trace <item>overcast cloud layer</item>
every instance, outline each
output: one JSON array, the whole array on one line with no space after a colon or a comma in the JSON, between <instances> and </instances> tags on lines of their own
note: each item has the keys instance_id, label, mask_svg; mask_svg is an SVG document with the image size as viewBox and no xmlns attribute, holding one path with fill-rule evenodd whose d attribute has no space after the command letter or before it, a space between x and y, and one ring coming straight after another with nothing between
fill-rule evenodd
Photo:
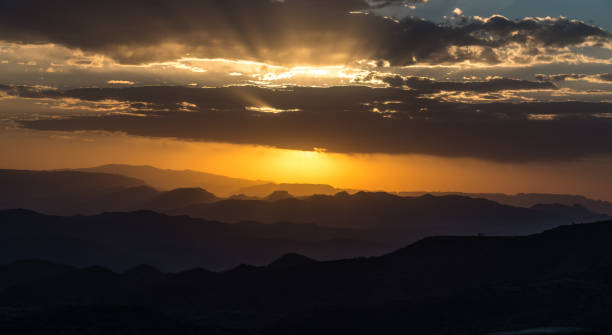
<instances>
[{"instance_id":1,"label":"overcast cloud layer","mask_svg":"<svg viewBox=\"0 0 612 335\"><path fill-rule=\"evenodd\" d=\"M417 64L449 64L467 61L490 64L502 63L508 60L507 48L512 48L514 61L530 62L534 59L547 60L556 52L565 48L584 45L609 46L612 34L598 27L565 18L510 20L502 16L494 16L487 19L459 17L451 24L438 24L417 18L408 17L400 21L373 14L372 9L410 1L316 0L286 0L282 1L260 0L185 0L83 1L1 0L0 5L0 40L22 43L53 43L106 55L124 64L136 64L176 60L185 57L246 59L279 64L295 63L302 64L333 64L364 60L374 60L398 66Z\"/></svg>"},{"instance_id":2,"label":"overcast cloud layer","mask_svg":"<svg viewBox=\"0 0 612 335\"><path fill-rule=\"evenodd\" d=\"M49 111L70 110L69 118L20 119L18 124L29 129L74 131L83 130L119 131L134 135L190 140L265 145L281 148L351 153L425 154L446 157L469 157L500 162L568 161L612 153L612 34L593 23L562 17L533 17L525 7L525 15L511 19L493 12L479 18L484 2L433 0L182 0L84 1L0 0L0 78L0 99L30 99ZM424 19L410 14L424 13L429 8L444 8L445 19ZM1 111L0 121L19 112ZM184 85L141 87L145 85ZM468 14L453 4L461 5Z\"/></svg>"},{"instance_id":3,"label":"overcast cloud layer","mask_svg":"<svg viewBox=\"0 0 612 335\"><path fill-rule=\"evenodd\" d=\"M493 103L479 104L453 103L421 97L421 91L390 88L377 89L361 87L306 88L299 87L276 90L253 87L235 87L202 89L178 87L144 87L109 89L81 89L65 91L44 90L20 87L2 87L4 93L37 99L46 98L61 101L71 98L82 102L103 104L106 110L116 108L99 116L77 116L59 119L41 119L21 122L22 126L30 129L67 131L88 130L119 131L134 135L246 144L266 145L280 148L306 150L323 149L331 152L357 153L425 154L446 157L469 157L502 162L559 161L573 160L595 155L612 154L612 104L572 102L558 103ZM526 83L515 81L519 90ZM505 81L501 89L506 89L511 81Z\"/></svg>"}]
</instances>

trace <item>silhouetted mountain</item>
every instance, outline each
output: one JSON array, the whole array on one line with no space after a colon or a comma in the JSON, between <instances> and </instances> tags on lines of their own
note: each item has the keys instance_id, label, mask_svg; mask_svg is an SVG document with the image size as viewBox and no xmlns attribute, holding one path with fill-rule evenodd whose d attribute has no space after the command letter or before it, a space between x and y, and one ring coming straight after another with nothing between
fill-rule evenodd
<instances>
[{"instance_id":1,"label":"silhouetted mountain","mask_svg":"<svg viewBox=\"0 0 612 335\"><path fill-rule=\"evenodd\" d=\"M553 335L569 331L608 335L612 330L609 320L612 302L612 221L564 226L535 235L519 237L431 237L381 257L364 258L319 262L295 254L285 255L267 267L242 265L226 272L210 272L200 269L173 274L149 276L147 280L126 273L120 274L98 267L70 270L51 278L18 284L0 292L0 311L9 310L11 314L0 321L0 330L25 328L33 322L43 327L47 325L44 320L63 320L63 326L51 321L58 328L44 334L60 334L60 328L71 327L81 321L69 319L66 315L78 315L102 303L112 311L124 311L135 307L166 320L175 320L176 334L190 334L189 330L222 330L235 334L395 334L399 333L468 335L517 331L523 329L549 329ZM138 327L115 315L111 324L123 324L130 330ZM158 273L147 267L136 272ZM95 313L91 317L95 320L107 313ZM97 327L106 327L103 320Z\"/></svg>"},{"instance_id":2,"label":"silhouetted mountain","mask_svg":"<svg viewBox=\"0 0 612 335\"><path fill-rule=\"evenodd\" d=\"M0 196L0 209L25 208L49 214L63 215L88 214L98 214L103 212L124 211L131 211L145 209L164 211L193 204L206 203L220 200L213 194L199 188L177 189L169 191L160 192L138 180L125 176L91 172L63 171L24 171L0 170L0 181L5 188Z\"/></svg>"},{"instance_id":3,"label":"silhouetted mountain","mask_svg":"<svg viewBox=\"0 0 612 335\"><path fill-rule=\"evenodd\" d=\"M124 188L108 193L102 195L85 204L80 207L76 207L72 209L66 209L66 215L77 214L75 213L90 214L95 214L112 211L128 211L138 209L144 209L146 203L147 204L163 194L150 186L137 186L139 187ZM31 208L26 205L23 205L22 208Z\"/></svg>"},{"instance_id":4,"label":"silhouetted mountain","mask_svg":"<svg viewBox=\"0 0 612 335\"><path fill-rule=\"evenodd\" d=\"M151 194L151 190L145 187L144 181L128 177L103 173L88 173L73 171L36 171L0 170L0 184L2 188L0 195L0 209L21 208L27 208L47 213L58 214L88 213L92 207L97 208L109 199L117 199L117 203L124 205L129 205L129 198L136 199L135 194L140 193L147 195Z\"/></svg>"},{"instance_id":5,"label":"silhouetted mountain","mask_svg":"<svg viewBox=\"0 0 612 335\"><path fill-rule=\"evenodd\" d=\"M283 183L279 184L271 183L267 184L259 185L241 188L237 193L263 198L277 191L284 191L298 197L314 195L333 195L343 190L337 189L329 185L319 184L291 184Z\"/></svg>"},{"instance_id":6,"label":"silhouetted mountain","mask_svg":"<svg viewBox=\"0 0 612 335\"><path fill-rule=\"evenodd\" d=\"M141 265L128 269L124 274L124 276L131 280L148 282L155 281L162 279L163 273L158 269L152 266L148 265Z\"/></svg>"},{"instance_id":7,"label":"silhouetted mountain","mask_svg":"<svg viewBox=\"0 0 612 335\"><path fill-rule=\"evenodd\" d=\"M44 261L30 260L28 261L19 261L4 265L0 265L0 290L21 283L26 283L31 281L40 280L71 271L75 270L75 267Z\"/></svg>"},{"instance_id":8,"label":"silhouetted mountain","mask_svg":"<svg viewBox=\"0 0 612 335\"><path fill-rule=\"evenodd\" d=\"M82 266L100 265L120 269L126 269L134 264L152 264L167 270L177 270L201 266L212 269L223 269L243 263L264 265L286 253L297 252L319 259L333 259L366 255L376 255L390 250L389 246L377 241L367 232L356 230L328 228L304 224L262 224L245 222L236 224L226 224L181 216L175 217L144 211L129 213L109 213L93 216L58 217L44 215L24 210L0 211L0 244L6 252L0 253L0 264L22 259L43 259Z\"/></svg>"},{"instance_id":9,"label":"silhouetted mountain","mask_svg":"<svg viewBox=\"0 0 612 335\"><path fill-rule=\"evenodd\" d=\"M229 197L237 194L252 197L263 198L276 191L286 191L295 196L300 197L318 194L333 195L343 190L324 184L298 184L280 183L280 184L229 177L203 172L187 170L183 171L160 169L150 166L136 166L115 164L79 169L77 171L90 172L99 172L122 175L137 178L160 190L170 190L180 188L192 188L197 187L202 188L222 197Z\"/></svg>"},{"instance_id":10,"label":"silhouetted mountain","mask_svg":"<svg viewBox=\"0 0 612 335\"><path fill-rule=\"evenodd\" d=\"M170 190L180 188L202 188L221 196L229 196L233 194L240 193L240 189L247 187L259 185L265 182L234 178L202 172L187 170L181 171L160 169L150 166L133 166L127 165L114 164L90 168L78 169L79 171L90 172L99 172L117 174L137 178L158 189L163 190Z\"/></svg>"},{"instance_id":11,"label":"silhouetted mountain","mask_svg":"<svg viewBox=\"0 0 612 335\"><path fill-rule=\"evenodd\" d=\"M574 218L577 221L589 220L589 218L594 214L581 205L577 204L570 206L558 204L538 204L531 207L532 210L539 211L545 213L561 215Z\"/></svg>"},{"instance_id":12,"label":"silhouetted mountain","mask_svg":"<svg viewBox=\"0 0 612 335\"><path fill-rule=\"evenodd\" d=\"M200 188L187 188L183 189L178 189L160 193L145 203L140 205L140 209L150 209L160 211L165 211L189 205L214 202L220 200L213 194Z\"/></svg>"},{"instance_id":13,"label":"silhouetted mountain","mask_svg":"<svg viewBox=\"0 0 612 335\"><path fill-rule=\"evenodd\" d=\"M266 197L265 196L264 200L269 201L273 201L273 202L281 200L290 199L294 197L288 192L286 191L274 191Z\"/></svg>"},{"instance_id":14,"label":"silhouetted mountain","mask_svg":"<svg viewBox=\"0 0 612 335\"><path fill-rule=\"evenodd\" d=\"M283 256L276 260L267 266L274 268L280 268L284 269L289 268L294 268L301 267L316 263L316 261L308 257L294 253L290 253Z\"/></svg>"},{"instance_id":15,"label":"silhouetted mountain","mask_svg":"<svg viewBox=\"0 0 612 335\"><path fill-rule=\"evenodd\" d=\"M252 196L248 196L243 194L239 194L237 195L233 195L227 199L234 200L261 200L261 198Z\"/></svg>"},{"instance_id":16,"label":"silhouetted mountain","mask_svg":"<svg viewBox=\"0 0 612 335\"><path fill-rule=\"evenodd\" d=\"M564 224L580 221L595 221L607 217L599 214L590 213L582 208L561 206L543 206L532 208L520 208L503 205L487 200L456 196L435 197L430 195L419 197L401 197L385 193L372 193L360 192L353 195L344 192L333 196L320 195L297 199L293 198L274 201L255 201L225 200L213 203L188 206L169 212L225 222L254 221L267 223L280 222L303 222L343 228L352 227L372 230L376 234L396 243L404 244L426 236L439 235L475 235L480 233L490 235L508 235L533 233Z\"/></svg>"},{"instance_id":17,"label":"silhouetted mountain","mask_svg":"<svg viewBox=\"0 0 612 335\"><path fill-rule=\"evenodd\" d=\"M450 192L401 192L397 195L413 197L416 196L421 196L425 194L431 194L437 196L454 195L458 195L476 198L483 198L503 204L520 207L531 207L538 204L559 204L568 206L572 206L576 204L580 205L592 212L612 215L612 203L607 201L597 200L590 199L586 197L578 195L547 194L525 193L520 193L515 195L511 195L494 193L472 193Z\"/></svg>"}]
</instances>

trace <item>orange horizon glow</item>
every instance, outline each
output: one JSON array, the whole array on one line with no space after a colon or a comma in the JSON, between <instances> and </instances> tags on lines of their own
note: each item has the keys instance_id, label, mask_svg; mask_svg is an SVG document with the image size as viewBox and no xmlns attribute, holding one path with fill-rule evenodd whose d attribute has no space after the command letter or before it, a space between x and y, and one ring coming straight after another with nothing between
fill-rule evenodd
<instances>
[{"instance_id":1,"label":"orange horizon glow","mask_svg":"<svg viewBox=\"0 0 612 335\"><path fill-rule=\"evenodd\" d=\"M419 155L353 154L329 153L320 148L309 151L287 150L261 146L197 142L139 137L116 133L92 132L46 132L14 130L0 134L0 151L5 154L0 169L51 170L55 169L91 167L108 164L149 165L164 169L201 171L230 177L281 183L297 183L328 184L338 188L396 192L405 191L486 193L536 193L579 194L602 200L612 200L612 193L607 185L600 181L607 176L612 159L606 158L551 164L538 163L510 164L498 163L466 158L447 158ZM586 175L580 173L586 166L592 173Z\"/></svg>"}]
</instances>

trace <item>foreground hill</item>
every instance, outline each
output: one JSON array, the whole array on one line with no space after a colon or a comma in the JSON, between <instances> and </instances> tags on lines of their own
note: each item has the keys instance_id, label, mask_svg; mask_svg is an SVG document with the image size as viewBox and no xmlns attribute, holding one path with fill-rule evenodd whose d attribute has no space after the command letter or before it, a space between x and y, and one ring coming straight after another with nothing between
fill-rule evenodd
<instances>
[{"instance_id":1,"label":"foreground hill","mask_svg":"<svg viewBox=\"0 0 612 335\"><path fill-rule=\"evenodd\" d=\"M487 200L456 196L435 197L430 195L419 197L402 197L384 193L359 192L353 195L342 193L332 196L319 195L303 198L288 198L275 201L230 199L212 203L191 205L169 212L175 214L181 214L226 222L253 221L268 223L279 222L314 223L321 225L335 227L368 229L386 235L390 238L399 238L395 242L406 243L423 237L435 235L475 235L479 234L498 235L530 234L563 224L601 220L607 216L592 213L580 206L553 206L547 205L522 208L503 205Z\"/></svg>"},{"instance_id":2,"label":"foreground hill","mask_svg":"<svg viewBox=\"0 0 612 335\"><path fill-rule=\"evenodd\" d=\"M513 195L494 193L472 193L450 192L401 192L397 195L410 197L421 196L427 194L431 194L436 196L457 195L475 198L483 198L503 204L520 207L531 207L538 204L557 204L571 206L577 204L582 206L593 212L612 215L612 203L607 201L595 200L579 195L549 194L529 193L521 193Z\"/></svg>"},{"instance_id":3,"label":"foreground hill","mask_svg":"<svg viewBox=\"0 0 612 335\"><path fill-rule=\"evenodd\" d=\"M164 275L153 268L141 266L120 274L100 267L78 269L66 268L55 274L44 273L36 279L30 276L0 292L0 308L11 312L0 324L0 328L26 334L36 324L50 329L46 334L77 334L81 319L67 316L79 316L98 321L93 327L113 327L119 324L126 329L139 329L147 322L132 316L141 314L175 323L176 334L188 334L195 329L220 334L379 334L415 333L420 334L480 334L546 327L550 334L609 334L612 330L609 318L612 306L612 221L560 227L540 234L521 237L433 237L380 257L321 262L293 254L285 256L265 267L244 266L218 273L200 269ZM7 265L0 270L8 274L15 265Z\"/></svg>"},{"instance_id":4,"label":"foreground hill","mask_svg":"<svg viewBox=\"0 0 612 335\"><path fill-rule=\"evenodd\" d=\"M317 259L332 259L381 254L390 250L389 246L372 239L369 233L357 230L328 228L303 224L262 224L245 222L236 224L227 224L180 216L174 217L147 211L127 213L109 213L92 216L61 217L44 215L24 210L0 210L0 243L4 252L0 253L0 264L17 260L44 258L48 260L82 266L99 265L120 269L136 264L147 263L158 266L165 270L175 270L201 266L213 269L223 269L243 263L256 264L265 264L288 252L298 252Z\"/></svg>"}]
</instances>

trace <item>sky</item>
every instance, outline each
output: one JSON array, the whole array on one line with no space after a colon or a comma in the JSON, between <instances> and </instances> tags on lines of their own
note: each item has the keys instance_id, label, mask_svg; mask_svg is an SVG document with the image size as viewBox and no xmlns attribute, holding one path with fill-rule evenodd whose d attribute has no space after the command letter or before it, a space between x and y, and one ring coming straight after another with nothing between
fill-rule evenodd
<instances>
[{"instance_id":1,"label":"sky","mask_svg":"<svg viewBox=\"0 0 612 335\"><path fill-rule=\"evenodd\" d=\"M498 1L474 0L236 0L78 1L0 0L0 168L37 169L73 168L118 163L198 170L236 177L281 182L328 183L338 187L395 191L530 192L579 194L612 201L612 33L612 3L604 0L504 0Z\"/></svg>"}]
</instances>

